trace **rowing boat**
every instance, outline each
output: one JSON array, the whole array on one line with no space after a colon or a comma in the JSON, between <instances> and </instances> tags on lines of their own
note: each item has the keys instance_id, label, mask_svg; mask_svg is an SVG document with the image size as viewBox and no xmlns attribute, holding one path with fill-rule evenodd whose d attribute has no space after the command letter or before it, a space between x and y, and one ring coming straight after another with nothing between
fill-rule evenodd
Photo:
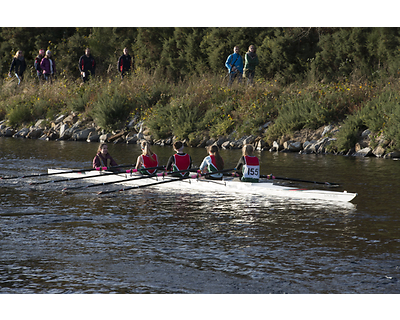
<instances>
[{"instance_id":1,"label":"rowing boat","mask_svg":"<svg viewBox=\"0 0 400 320\"><path fill-rule=\"evenodd\" d=\"M237 179L239 178L224 177L224 180L208 180L203 177L193 176L184 180L179 178L168 176L155 176L144 179L135 179L143 176L137 173L126 173L112 174L106 171L90 171L78 173L74 172L72 174L70 169L48 169L48 174L55 174L67 178L85 178L84 181L107 183L113 182L127 186L144 186L151 184L150 188L156 188L161 191L190 192L196 193L201 192L229 193L247 194L268 197L277 197L308 200L337 201L342 202L349 202L357 196L357 193L350 193L346 191L312 190L278 185L274 184L270 181L256 183L242 182ZM171 182L166 187L163 182L167 180Z\"/></svg>"}]
</instances>

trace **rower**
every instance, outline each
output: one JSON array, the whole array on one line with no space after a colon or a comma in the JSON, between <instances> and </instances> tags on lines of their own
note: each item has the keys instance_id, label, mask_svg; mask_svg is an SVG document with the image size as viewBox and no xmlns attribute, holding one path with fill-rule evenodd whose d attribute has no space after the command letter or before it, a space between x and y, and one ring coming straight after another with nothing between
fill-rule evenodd
<instances>
[{"instance_id":1,"label":"rower","mask_svg":"<svg viewBox=\"0 0 400 320\"><path fill-rule=\"evenodd\" d=\"M239 171L242 169L241 174L241 182L259 182L260 174L260 170L259 159L253 155L254 151L254 147L249 144L242 147L242 156L238 162L236 166L236 170Z\"/></svg>"},{"instance_id":2,"label":"rower","mask_svg":"<svg viewBox=\"0 0 400 320\"><path fill-rule=\"evenodd\" d=\"M146 168L158 167L158 158L156 154L150 149L150 144L145 140L141 142L141 146L142 154L138 156L136 165L136 169L142 174L148 175L156 173L156 169L146 170Z\"/></svg>"},{"instance_id":3,"label":"rower","mask_svg":"<svg viewBox=\"0 0 400 320\"><path fill-rule=\"evenodd\" d=\"M217 145L213 145L208 148L208 151L209 155L203 159L203 160L199 168L202 173L213 172L220 171L224 169L224 162L222 158L219 153L219 149ZM223 174L221 173L217 173L215 174L210 174L205 176L206 179L215 180L222 180L223 178Z\"/></svg>"},{"instance_id":4,"label":"rower","mask_svg":"<svg viewBox=\"0 0 400 320\"><path fill-rule=\"evenodd\" d=\"M178 171L187 170L191 168L192 164L192 160L189 154L183 152L184 144L180 141L175 141L173 145L173 148L176 153L169 158L166 168L167 171L173 171L171 172ZM176 176L182 177L187 176L189 175L189 171L185 172L181 172L176 174Z\"/></svg>"}]
</instances>

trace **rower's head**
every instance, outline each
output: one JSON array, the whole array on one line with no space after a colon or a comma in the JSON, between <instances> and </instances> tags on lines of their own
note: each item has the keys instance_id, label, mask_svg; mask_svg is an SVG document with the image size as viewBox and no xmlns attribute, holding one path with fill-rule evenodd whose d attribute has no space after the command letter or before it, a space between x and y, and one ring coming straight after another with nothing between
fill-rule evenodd
<instances>
[{"instance_id":1,"label":"rower's head","mask_svg":"<svg viewBox=\"0 0 400 320\"><path fill-rule=\"evenodd\" d=\"M184 145L183 144L181 141L175 141L173 145L174 150L179 153L182 152L183 152Z\"/></svg>"},{"instance_id":2,"label":"rower's head","mask_svg":"<svg viewBox=\"0 0 400 320\"><path fill-rule=\"evenodd\" d=\"M144 155L151 156L153 153L150 148L150 147L149 143L145 140L144 139L141 143L141 148L143 156Z\"/></svg>"},{"instance_id":3,"label":"rower's head","mask_svg":"<svg viewBox=\"0 0 400 320\"><path fill-rule=\"evenodd\" d=\"M99 154L99 152L103 154L107 154L108 152L108 147L106 143L100 143L97 151Z\"/></svg>"},{"instance_id":4,"label":"rower's head","mask_svg":"<svg viewBox=\"0 0 400 320\"><path fill-rule=\"evenodd\" d=\"M254 151L254 147L250 144L246 144L248 145L244 145L242 149L243 156L252 156Z\"/></svg>"},{"instance_id":5,"label":"rower's head","mask_svg":"<svg viewBox=\"0 0 400 320\"><path fill-rule=\"evenodd\" d=\"M214 155L219 153L219 149L217 145L213 144L215 145L211 145L208 149L208 152L213 155Z\"/></svg>"},{"instance_id":6,"label":"rower's head","mask_svg":"<svg viewBox=\"0 0 400 320\"><path fill-rule=\"evenodd\" d=\"M219 153L219 148L218 146L214 144L215 145L211 145L208 149L209 154L215 157L216 162L216 166L218 170L223 170L224 166L224 162L222 158Z\"/></svg>"}]
</instances>

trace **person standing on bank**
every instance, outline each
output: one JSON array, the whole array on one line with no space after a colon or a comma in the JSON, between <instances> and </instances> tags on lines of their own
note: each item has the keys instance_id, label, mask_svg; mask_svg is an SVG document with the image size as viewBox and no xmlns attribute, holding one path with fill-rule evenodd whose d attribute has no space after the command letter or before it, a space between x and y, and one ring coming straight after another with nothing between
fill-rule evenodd
<instances>
[{"instance_id":1,"label":"person standing on bank","mask_svg":"<svg viewBox=\"0 0 400 320\"><path fill-rule=\"evenodd\" d=\"M237 164L235 170L240 171L241 169L241 182L259 182L260 174L260 168L259 159L253 155L254 151L254 147L248 143L247 145L243 146L242 151L243 156L239 160Z\"/></svg>"},{"instance_id":2,"label":"person standing on bank","mask_svg":"<svg viewBox=\"0 0 400 320\"><path fill-rule=\"evenodd\" d=\"M136 167L135 167L140 173L149 175L152 174L156 173L156 169L147 170L147 168L157 167L158 165L158 158L156 154L150 149L150 145L147 141L143 141L142 140L141 145L142 154L138 156L137 160Z\"/></svg>"},{"instance_id":3,"label":"person standing on bank","mask_svg":"<svg viewBox=\"0 0 400 320\"><path fill-rule=\"evenodd\" d=\"M95 60L91 54L89 48L86 48L85 53L85 54L80 57L79 62L79 70L81 74L82 79L84 83L88 81L90 76L95 76L95 69L96 65Z\"/></svg>"},{"instance_id":4,"label":"person standing on bank","mask_svg":"<svg viewBox=\"0 0 400 320\"><path fill-rule=\"evenodd\" d=\"M14 57L12 61L11 66L9 71L8 76L11 77L11 72L13 72L13 68L15 74L18 79L18 86L23 79L23 74L26 68L26 62L24 58L23 52L19 50Z\"/></svg>"},{"instance_id":5,"label":"person standing on bank","mask_svg":"<svg viewBox=\"0 0 400 320\"><path fill-rule=\"evenodd\" d=\"M255 72L255 67L259 64L259 60L257 54L256 55L256 50L254 45L250 45L248 51L245 56L244 75L245 78L247 78L247 85L252 85L253 83Z\"/></svg>"},{"instance_id":6,"label":"person standing on bank","mask_svg":"<svg viewBox=\"0 0 400 320\"><path fill-rule=\"evenodd\" d=\"M224 162L222 158L219 153L219 149L217 145L213 145L208 148L208 151L209 155L203 159L203 160L199 168L202 174L203 173L214 172L223 170L224 168ZM215 174L206 175L205 177L206 179L215 180L222 180L223 178L223 174L221 173L217 173Z\"/></svg>"},{"instance_id":7,"label":"person standing on bank","mask_svg":"<svg viewBox=\"0 0 400 320\"><path fill-rule=\"evenodd\" d=\"M169 158L166 168L166 171L173 171L171 172L178 171L187 170L191 168L192 164L192 160L189 154L183 152L184 145L181 141L177 141L173 143L173 148L176 153ZM189 171L185 172L175 174L180 177L188 176L189 175Z\"/></svg>"},{"instance_id":8,"label":"person standing on bank","mask_svg":"<svg viewBox=\"0 0 400 320\"><path fill-rule=\"evenodd\" d=\"M47 50L46 53L45 57L42 60L40 64L41 70L42 68L43 76L45 81L50 81L51 84L52 82L52 78L56 71L55 62L53 58L50 50Z\"/></svg>"},{"instance_id":9,"label":"person standing on bank","mask_svg":"<svg viewBox=\"0 0 400 320\"><path fill-rule=\"evenodd\" d=\"M243 70L243 59L239 53L239 46L235 46L234 49L234 53L230 55L229 56L226 61L225 66L227 67L229 74L229 81L228 85L230 86L233 82L236 77L237 79L240 84L242 80Z\"/></svg>"},{"instance_id":10,"label":"person standing on bank","mask_svg":"<svg viewBox=\"0 0 400 320\"><path fill-rule=\"evenodd\" d=\"M34 67L37 73L37 75L39 82L40 83L43 77L42 69L41 68L40 64L45 54L45 50L40 48L38 56L36 56L34 64Z\"/></svg>"},{"instance_id":11,"label":"person standing on bank","mask_svg":"<svg viewBox=\"0 0 400 320\"><path fill-rule=\"evenodd\" d=\"M121 79L123 79L125 75L126 71L128 73L130 72L132 60L130 54L129 56L128 48L125 47L123 50L123 53L118 60L118 70L121 74Z\"/></svg>"}]
</instances>

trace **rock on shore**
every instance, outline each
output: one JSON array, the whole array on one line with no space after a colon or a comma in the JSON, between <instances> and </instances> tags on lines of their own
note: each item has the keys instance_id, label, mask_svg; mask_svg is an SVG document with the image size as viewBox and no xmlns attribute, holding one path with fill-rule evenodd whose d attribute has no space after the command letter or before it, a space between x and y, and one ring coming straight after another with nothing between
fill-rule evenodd
<instances>
[{"instance_id":1,"label":"rock on shore","mask_svg":"<svg viewBox=\"0 0 400 320\"><path fill-rule=\"evenodd\" d=\"M171 146L175 140L175 136L164 139L154 140L143 122L131 121L125 129L114 132L105 132L95 125L93 121L78 118L74 112L67 116L63 115L57 117L54 121L50 122L44 119L38 120L33 126L23 128L17 131L5 125L5 121L0 121L0 136L6 137L51 140L57 140L120 143L139 144L142 140L146 140L155 145L162 146ZM199 147L206 147L215 144L224 149L240 149L247 144L251 144L259 151L282 152L294 152L302 154L326 154L329 145L336 140L335 136L340 128L333 125L324 126L316 130L304 129L295 133L289 137L284 136L278 141L274 141L270 146L262 139L262 133L266 131L270 123L269 122L260 128L260 136L249 135L236 139L232 138L233 134L226 137L220 137L216 139L206 136L199 138L197 142L190 146ZM365 130L360 135L359 140L354 147L345 154L340 155L364 157L400 158L400 151L387 152L387 142L384 136L375 139L374 147L371 146L371 131Z\"/></svg>"}]
</instances>

